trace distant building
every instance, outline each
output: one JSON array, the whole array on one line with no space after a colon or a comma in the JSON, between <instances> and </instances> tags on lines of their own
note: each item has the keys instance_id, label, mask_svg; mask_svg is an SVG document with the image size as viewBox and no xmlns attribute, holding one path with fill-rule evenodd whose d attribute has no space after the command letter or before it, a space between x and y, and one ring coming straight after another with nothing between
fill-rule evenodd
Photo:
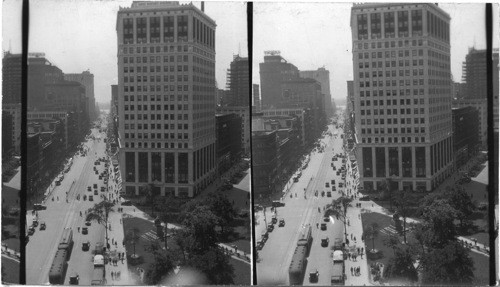
<instances>
[{"instance_id":1,"label":"distant building","mask_svg":"<svg viewBox=\"0 0 500 287\"><path fill-rule=\"evenodd\" d=\"M11 141L13 146L13 150L15 154L20 154L21 150L21 103L17 104L13 103L9 104L5 103L2 106L2 114L9 114L12 118L12 128Z\"/></svg>"},{"instance_id":2,"label":"distant building","mask_svg":"<svg viewBox=\"0 0 500 287\"><path fill-rule=\"evenodd\" d=\"M11 54L10 52L6 52L2 60L2 104L21 104L22 80L22 54Z\"/></svg>"},{"instance_id":3,"label":"distant building","mask_svg":"<svg viewBox=\"0 0 500 287\"><path fill-rule=\"evenodd\" d=\"M261 109L261 105L260 94L259 85L257 84L253 84L253 105L251 106L254 106L256 111L259 112Z\"/></svg>"},{"instance_id":4,"label":"distant building","mask_svg":"<svg viewBox=\"0 0 500 287\"><path fill-rule=\"evenodd\" d=\"M463 64L463 69L462 80L464 83L464 90L465 98L474 99L483 99L487 98L487 79L488 75L487 70L487 50L476 50L474 47L469 49L469 51ZM496 78L493 74L493 79L496 83L497 95L498 93L498 75L499 55L498 49L494 49L492 56L493 56L492 61L494 75L496 72Z\"/></svg>"},{"instance_id":5,"label":"distant building","mask_svg":"<svg viewBox=\"0 0 500 287\"><path fill-rule=\"evenodd\" d=\"M264 120L269 119L288 118L290 117L297 118L296 127L298 131L299 141L299 145L303 148L310 146L314 143L315 139L313 132L314 128L314 120L310 110L301 108L283 108L281 109L269 109L262 111L261 115L261 119ZM267 130L262 122L262 126L261 130ZM259 119L259 115L254 117ZM253 117L252 120L255 118Z\"/></svg>"},{"instance_id":6,"label":"distant building","mask_svg":"<svg viewBox=\"0 0 500 287\"><path fill-rule=\"evenodd\" d=\"M299 78L299 72L296 66L288 62L280 56L280 51L265 51L264 62L259 64L260 68L261 109L276 108L281 101L282 103L282 92L281 83L288 80Z\"/></svg>"},{"instance_id":7,"label":"distant building","mask_svg":"<svg viewBox=\"0 0 500 287\"><path fill-rule=\"evenodd\" d=\"M242 144L241 140L242 126L242 118L238 115L233 113L231 114L217 114L216 117L216 150L219 176L232 167L234 163L238 162L241 158L242 152Z\"/></svg>"},{"instance_id":8,"label":"distant building","mask_svg":"<svg viewBox=\"0 0 500 287\"><path fill-rule=\"evenodd\" d=\"M227 90L229 102L228 105L231 106L250 106L250 82L249 67L248 58L240 57L239 55L235 55L228 71L227 76Z\"/></svg>"},{"instance_id":9,"label":"distant building","mask_svg":"<svg viewBox=\"0 0 500 287\"><path fill-rule=\"evenodd\" d=\"M476 130L478 134L480 150L486 150L487 148L488 137L487 130L488 125L487 120L487 98L482 99L464 98L466 99L461 99L453 101L453 107L458 108L467 107L469 106L475 108L478 112L479 122L479 126Z\"/></svg>"},{"instance_id":10,"label":"distant building","mask_svg":"<svg viewBox=\"0 0 500 287\"><path fill-rule=\"evenodd\" d=\"M477 154L479 145L479 139L478 134L470 131L478 130L479 126L479 112L474 108L470 106L458 108L452 108L453 126L453 138L455 162L456 167L459 167L468 162L471 157Z\"/></svg>"},{"instance_id":11,"label":"distant building","mask_svg":"<svg viewBox=\"0 0 500 287\"><path fill-rule=\"evenodd\" d=\"M64 76L63 71L48 61L43 53L39 53L35 54L31 54L28 58L28 97L27 102L28 110L43 110L46 99L45 89L45 85L60 83L64 81Z\"/></svg>"},{"instance_id":12,"label":"distant building","mask_svg":"<svg viewBox=\"0 0 500 287\"><path fill-rule=\"evenodd\" d=\"M10 113L4 112L2 112L2 158L7 158L12 153L14 149L13 140L13 132L14 128L13 117Z\"/></svg>"},{"instance_id":13,"label":"distant building","mask_svg":"<svg viewBox=\"0 0 500 287\"><path fill-rule=\"evenodd\" d=\"M242 119L241 140L244 155L248 155L250 152L250 124L251 126L250 117L250 106L239 106L241 107L233 106L225 106L217 108L217 113L222 114L236 114Z\"/></svg>"},{"instance_id":14,"label":"distant building","mask_svg":"<svg viewBox=\"0 0 500 287\"><path fill-rule=\"evenodd\" d=\"M316 70L306 71L300 71L299 73L302 78L310 78L315 80L321 84L321 92L324 96L324 112L327 118L333 117L333 111L331 95L330 86L330 72L323 67Z\"/></svg>"},{"instance_id":15,"label":"distant building","mask_svg":"<svg viewBox=\"0 0 500 287\"><path fill-rule=\"evenodd\" d=\"M81 73L68 74L64 74L64 79L68 81L75 81L81 84L85 87L85 96L88 104L87 108L89 121L93 121L97 118L96 109L96 105L94 93L94 75L88 71L85 71Z\"/></svg>"},{"instance_id":16,"label":"distant building","mask_svg":"<svg viewBox=\"0 0 500 287\"><path fill-rule=\"evenodd\" d=\"M256 200L266 198L271 194L279 190L279 183L276 182L276 178L278 173L278 150L277 131L252 131L252 172L253 178L252 191Z\"/></svg>"},{"instance_id":17,"label":"distant building","mask_svg":"<svg viewBox=\"0 0 500 287\"><path fill-rule=\"evenodd\" d=\"M64 151L76 147L79 142L75 140L77 139L78 135L77 119L74 118L75 113L69 113L65 111L27 111L27 117L28 123L32 122L36 122L40 121L49 122L53 120L60 121L61 132L60 133Z\"/></svg>"}]
</instances>

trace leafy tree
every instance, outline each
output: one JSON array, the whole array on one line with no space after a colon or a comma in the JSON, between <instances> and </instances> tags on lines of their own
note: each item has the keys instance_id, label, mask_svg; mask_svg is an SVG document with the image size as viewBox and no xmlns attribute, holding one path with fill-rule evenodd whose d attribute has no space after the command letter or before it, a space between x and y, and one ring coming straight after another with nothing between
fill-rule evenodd
<instances>
[{"instance_id":1,"label":"leafy tree","mask_svg":"<svg viewBox=\"0 0 500 287\"><path fill-rule=\"evenodd\" d=\"M423 217L425 221L423 230L427 233L425 245L432 247L442 247L451 241L455 240L457 232L454 224L454 220L456 216L456 210L445 201L447 200L439 199L424 208Z\"/></svg>"},{"instance_id":2,"label":"leafy tree","mask_svg":"<svg viewBox=\"0 0 500 287\"><path fill-rule=\"evenodd\" d=\"M225 254L222 250L217 247L212 247L200 254L194 254L188 261L188 265L197 269L204 273L208 278L211 284L215 284L220 285L224 284L228 285L230 284L234 284L234 267L230 264L229 260L229 256Z\"/></svg>"},{"instance_id":3,"label":"leafy tree","mask_svg":"<svg viewBox=\"0 0 500 287\"><path fill-rule=\"evenodd\" d=\"M445 284L463 284L470 285L474 278L474 263L468 252L469 251L456 241L451 241L441 248L434 248L422 256L422 284L434 284L438 285Z\"/></svg>"},{"instance_id":4,"label":"leafy tree","mask_svg":"<svg viewBox=\"0 0 500 287\"><path fill-rule=\"evenodd\" d=\"M375 222L373 222L364 232L365 236L372 239L372 249L373 251L377 250L375 248L374 241L377 236L378 236L379 232L379 227L377 223Z\"/></svg>"},{"instance_id":5,"label":"leafy tree","mask_svg":"<svg viewBox=\"0 0 500 287\"><path fill-rule=\"evenodd\" d=\"M404 247L402 248L396 248L395 251L394 257L390 258L387 267L387 276L391 278L398 278L402 277L407 278L413 281L418 281L418 274L417 270L414 265L414 255L410 248Z\"/></svg>"},{"instance_id":6,"label":"leafy tree","mask_svg":"<svg viewBox=\"0 0 500 287\"><path fill-rule=\"evenodd\" d=\"M104 200L96 204L91 208L87 210L86 220L89 221L97 221L97 223L102 224L103 224L106 230L106 242L108 245L108 218L109 212L112 212L114 204L108 200Z\"/></svg>"},{"instance_id":7,"label":"leafy tree","mask_svg":"<svg viewBox=\"0 0 500 287\"><path fill-rule=\"evenodd\" d=\"M161 283L162 281L175 267L172 259L172 255L166 250L162 249L158 243L159 242L155 242L150 245L147 249L150 253L152 253L154 257L154 261L150 264L149 268L146 273L145 280L146 285L156 285Z\"/></svg>"},{"instance_id":8,"label":"leafy tree","mask_svg":"<svg viewBox=\"0 0 500 287\"><path fill-rule=\"evenodd\" d=\"M347 209L352 206L351 203L353 199L349 197L348 197L343 196L333 200L332 199L332 203L327 205L326 208L325 212L325 216L334 216L339 220L341 220L344 224L345 238L347 241Z\"/></svg>"},{"instance_id":9,"label":"leafy tree","mask_svg":"<svg viewBox=\"0 0 500 287\"><path fill-rule=\"evenodd\" d=\"M468 220L475 210L475 206L470 197L467 193L463 187L459 187L457 188L447 189L444 193L444 197L448 199L449 204L456 210L456 215L460 222L460 226L463 227L464 225L464 221Z\"/></svg>"},{"instance_id":10,"label":"leafy tree","mask_svg":"<svg viewBox=\"0 0 500 287\"><path fill-rule=\"evenodd\" d=\"M205 205L201 205L186 214L183 223L185 227L182 232L178 233L184 237L186 250L190 253L201 253L213 247L215 247L218 239L215 227L217 225L218 219L214 214L209 207Z\"/></svg>"},{"instance_id":11,"label":"leafy tree","mask_svg":"<svg viewBox=\"0 0 500 287\"><path fill-rule=\"evenodd\" d=\"M133 229L129 229L125 235L125 241L128 242L132 243L133 247L133 253L132 257L135 258L136 256L136 251L135 247L140 237L139 234L140 232L138 228L131 228Z\"/></svg>"},{"instance_id":12,"label":"leafy tree","mask_svg":"<svg viewBox=\"0 0 500 287\"><path fill-rule=\"evenodd\" d=\"M412 206L411 199L407 191L401 191L395 199L396 211L403 219L403 234L404 242L406 245L407 241L406 232L407 219L410 215L413 209L412 210Z\"/></svg>"},{"instance_id":13,"label":"leafy tree","mask_svg":"<svg viewBox=\"0 0 500 287\"><path fill-rule=\"evenodd\" d=\"M383 243L384 241L384 245L388 247L393 249L393 252L395 256L397 251L400 243L399 239L397 235L391 235L389 236L384 238Z\"/></svg>"},{"instance_id":14,"label":"leafy tree","mask_svg":"<svg viewBox=\"0 0 500 287\"><path fill-rule=\"evenodd\" d=\"M158 195L158 193L155 188L155 185L151 183L150 183L143 186L142 187L143 193L146 195L147 201L151 207L151 215L154 216L154 212L155 200Z\"/></svg>"}]
</instances>

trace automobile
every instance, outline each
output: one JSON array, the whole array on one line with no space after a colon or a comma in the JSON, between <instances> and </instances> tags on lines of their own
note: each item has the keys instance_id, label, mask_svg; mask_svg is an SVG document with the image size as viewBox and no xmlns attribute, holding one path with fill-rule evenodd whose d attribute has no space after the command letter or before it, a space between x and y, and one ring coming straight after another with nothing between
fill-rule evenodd
<instances>
[{"instance_id":1,"label":"automobile","mask_svg":"<svg viewBox=\"0 0 500 287\"><path fill-rule=\"evenodd\" d=\"M74 273L70 276L69 280L69 284L72 285L79 285L79 275L75 273Z\"/></svg>"},{"instance_id":2,"label":"automobile","mask_svg":"<svg viewBox=\"0 0 500 287\"><path fill-rule=\"evenodd\" d=\"M91 191L92 190L90 185L89 187L88 185L87 190L87 191Z\"/></svg>"},{"instance_id":3,"label":"automobile","mask_svg":"<svg viewBox=\"0 0 500 287\"><path fill-rule=\"evenodd\" d=\"M101 186L100 190L101 192L105 192L106 190L107 189L103 186Z\"/></svg>"},{"instance_id":4,"label":"automobile","mask_svg":"<svg viewBox=\"0 0 500 287\"><path fill-rule=\"evenodd\" d=\"M82 251L88 251L90 248L90 241L86 241L88 242L83 242L82 245Z\"/></svg>"},{"instance_id":5,"label":"automobile","mask_svg":"<svg viewBox=\"0 0 500 287\"><path fill-rule=\"evenodd\" d=\"M280 201L273 201L272 204L273 207L280 207L285 206L285 203L284 203Z\"/></svg>"},{"instance_id":6,"label":"automobile","mask_svg":"<svg viewBox=\"0 0 500 287\"><path fill-rule=\"evenodd\" d=\"M271 220L272 224L276 224L277 223L277 219L276 214L273 214L272 217L272 222Z\"/></svg>"},{"instance_id":7,"label":"automobile","mask_svg":"<svg viewBox=\"0 0 500 287\"><path fill-rule=\"evenodd\" d=\"M327 181L325 184L325 187L328 187L326 188L330 187L329 183Z\"/></svg>"},{"instance_id":8,"label":"automobile","mask_svg":"<svg viewBox=\"0 0 500 287\"><path fill-rule=\"evenodd\" d=\"M86 235L87 233L88 235L88 228L86 227L82 227L82 234Z\"/></svg>"},{"instance_id":9,"label":"automobile","mask_svg":"<svg viewBox=\"0 0 500 287\"><path fill-rule=\"evenodd\" d=\"M32 226L30 226L30 228L28 230L28 235L30 236L34 234L35 230L36 229Z\"/></svg>"},{"instance_id":10,"label":"automobile","mask_svg":"<svg viewBox=\"0 0 500 287\"><path fill-rule=\"evenodd\" d=\"M333 170L336 170L336 168L337 167L333 166ZM337 175L338 175L338 174L337 173Z\"/></svg>"},{"instance_id":11,"label":"automobile","mask_svg":"<svg viewBox=\"0 0 500 287\"><path fill-rule=\"evenodd\" d=\"M327 237L325 237L321 239L321 246L324 247L328 247L329 243L329 238Z\"/></svg>"},{"instance_id":12,"label":"automobile","mask_svg":"<svg viewBox=\"0 0 500 287\"><path fill-rule=\"evenodd\" d=\"M98 186L95 182L93 185L94 190L95 189L99 188L98 187Z\"/></svg>"},{"instance_id":13,"label":"automobile","mask_svg":"<svg viewBox=\"0 0 500 287\"><path fill-rule=\"evenodd\" d=\"M343 187L343 183L339 182L339 188Z\"/></svg>"},{"instance_id":14,"label":"automobile","mask_svg":"<svg viewBox=\"0 0 500 287\"><path fill-rule=\"evenodd\" d=\"M102 180L102 175L99 175L98 179L99 177L99 180Z\"/></svg>"},{"instance_id":15,"label":"automobile","mask_svg":"<svg viewBox=\"0 0 500 287\"><path fill-rule=\"evenodd\" d=\"M268 232L266 231L268 230L264 231L261 233L261 239L263 242L264 243L266 242L269 236Z\"/></svg>"},{"instance_id":16,"label":"automobile","mask_svg":"<svg viewBox=\"0 0 500 287\"><path fill-rule=\"evenodd\" d=\"M299 181L299 177L295 176L297 177L294 177L294 182L298 182Z\"/></svg>"},{"instance_id":17,"label":"automobile","mask_svg":"<svg viewBox=\"0 0 500 287\"><path fill-rule=\"evenodd\" d=\"M333 185L335 184L335 180L333 178L331 181L332 186Z\"/></svg>"},{"instance_id":18,"label":"automobile","mask_svg":"<svg viewBox=\"0 0 500 287\"><path fill-rule=\"evenodd\" d=\"M326 196L325 195L325 191L322 191L321 194L322 197Z\"/></svg>"},{"instance_id":19,"label":"automobile","mask_svg":"<svg viewBox=\"0 0 500 287\"><path fill-rule=\"evenodd\" d=\"M40 204L34 204L33 208L35 209L33 210L46 210L47 208L47 206Z\"/></svg>"},{"instance_id":20,"label":"automobile","mask_svg":"<svg viewBox=\"0 0 500 287\"><path fill-rule=\"evenodd\" d=\"M331 191L327 191L327 197L332 197Z\"/></svg>"},{"instance_id":21,"label":"automobile","mask_svg":"<svg viewBox=\"0 0 500 287\"><path fill-rule=\"evenodd\" d=\"M279 226L278 224L279 227L284 227L285 225L285 221L282 217L279 222Z\"/></svg>"},{"instance_id":22,"label":"automobile","mask_svg":"<svg viewBox=\"0 0 500 287\"><path fill-rule=\"evenodd\" d=\"M334 246L334 251L337 250L342 250L344 246L344 244L341 238L335 238L333 248Z\"/></svg>"},{"instance_id":23,"label":"automobile","mask_svg":"<svg viewBox=\"0 0 500 287\"><path fill-rule=\"evenodd\" d=\"M39 223L38 220L34 219L33 218L32 225L32 226L37 227Z\"/></svg>"},{"instance_id":24,"label":"automobile","mask_svg":"<svg viewBox=\"0 0 500 287\"><path fill-rule=\"evenodd\" d=\"M61 185L61 181L57 180L59 181L56 181L56 186L60 186Z\"/></svg>"},{"instance_id":25,"label":"automobile","mask_svg":"<svg viewBox=\"0 0 500 287\"><path fill-rule=\"evenodd\" d=\"M98 195L98 191L96 190L94 190L94 195Z\"/></svg>"},{"instance_id":26,"label":"automobile","mask_svg":"<svg viewBox=\"0 0 500 287\"><path fill-rule=\"evenodd\" d=\"M263 241L259 240L258 242L257 240L256 246L257 250L262 250L262 249L264 245Z\"/></svg>"},{"instance_id":27,"label":"automobile","mask_svg":"<svg viewBox=\"0 0 500 287\"><path fill-rule=\"evenodd\" d=\"M84 195L83 198L84 201L86 201L87 197L87 195Z\"/></svg>"},{"instance_id":28,"label":"automobile","mask_svg":"<svg viewBox=\"0 0 500 287\"><path fill-rule=\"evenodd\" d=\"M93 201L93 196L91 195L89 195L88 198L89 201Z\"/></svg>"},{"instance_id":29,"label":"automobile","mask_svg":"<svg viewBox=\"0 0 500 287\"><path fill-rule=\"evenodd\" d=\"M358 199L361 201L369 201L370 199L370 197L368 196L363 196Z\"/></svg>"},{"instance_id":30,"label":"automobile","mask_svg":"<svg viewBox=\"0 0 500 287\"><path fill-rule=\"evenodd\" d=\"M314 270L309 273L309 282L313 283L317 283L319 279L319 273L317 269Z\"/></svg>"},{"instance_id":31,"label":"automobile","mask_svg":"<svg viewBox=\"0 0 500 287\"><path fill-rule=\"evenodd\" d=\"M327 230L327 224L325 223L321 223L321 227L320 225L321 230Z\"/></svg>"},{"instance_id":32,"label":"automobile","mask_svg":"<svg viewBox=\"0 0 500 287\"><path fill-rule=\"evenodd\" d=\"M336 186L334 185L332 185L332 191L336 191Z\"/></svg>"},{"instance_id":33,"label":"automobile","mask_svg":"<svg viewBox=\"0 0 500 287\"><path fill-rule=\"evenodd\" d=\"M267 230L268 232L272 232L274 229L274 225L272 224L268 224Z\"/></svg>"},{"instance_id":34,"label":"automobile","mask_svg":"<svg viewBox=\"0 0 500 287\"><path fill-rule=\"evenodd\" d=\"M334 163L332 161L331 166L332 167L334 167Z\"/></svg>"},{"instance_id":35,"label":"automobile","mask_svg":"<svg viewBox=\"0 0 500 287\"><path fill-rule=\"evenodd\" d=\"M121 205L126 206L131 206L132 204L132 202L128 200L126 200L122 202Z\"/></svg>"},{"instance_id":36,"label":"automobile","mask_svg":"<svg viewBox=\"0 0 500 287\"><path fill-rule=\"evenodd\" d=\"M91 221L88 221L88 219L85 223L86 226L91 226Z\"/></svg>"}]
</instances>

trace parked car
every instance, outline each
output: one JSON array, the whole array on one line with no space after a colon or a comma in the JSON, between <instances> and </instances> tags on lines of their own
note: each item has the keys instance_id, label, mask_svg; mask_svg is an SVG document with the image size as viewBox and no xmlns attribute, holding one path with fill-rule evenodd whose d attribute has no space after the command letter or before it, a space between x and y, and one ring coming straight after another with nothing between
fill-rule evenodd
<instances>
[{"instance_id":1,"label":"parked car","mask_svg":"<svg viewBox=\"0 0 500 287\"><path fill-rule=\"evenodd\" d=\"M274 225L272 224L268 224L267 230L268 232L272 232L274 229Z\"/></svg>"},{"instance_id":2,"label":"parked car","mask_svg":"<svg viewBox=\"0 0 500 287\"><path fill-rule=\"evenodd\" d=\"M36 229L32 226L30 226L30 228L28 230L28 235L30 236L34 234L35 230Z\"/></svg>"},{"instance_id":3,"label":"parked car","mask_svg":"<svg viewBox=\"0 0 500 287\"><path fill-rule=\"evenodd\" d=\"M327 224L325 223L321 223L321 230L327 230Z\"/></svg>"},{"instance_id":4,"label":"parked car","mask_svg":"<svg viewBox=\"0 0 500 287\"><path fill-rule=\"evenodd\" d=\"M94 195L98 195L98 191L96 190L94 190Z\"/></svg>"},{"instance_id":5,"label":"parked car","mask_svg":"<svg viewBox=\"0 0 500 287\"><path fill-rule=\"evenodd\" d=\"M91 195L89 195L88 198L89 201L93 201L93 196Z\"/></svg>"},{"instance_id":6,"label":"parked car","mask_svg":"<svg viewBox=\"0 0 500 287\"><path fill-rule=\"evenodd\" d=\"M279 227L284 227L285 225L285 221L282 217L279 222L279 226L278 224Z\"/></svg>"},{"instance_id":7,"label":"parked car","mask_svg":"<svg viewBox=\"0 0 500 287\"><path fill-rule=\"evenodd\" d=\"M328 247L329 243L329 238L327 237L325 237L321 239L321 246L324 247Z\"/></svg>"},{"instance_id":8,"label":"parked car","mask_svg":"<svg viewBox=\"0 0 500 287\"><path fill-rule=\"evenodd\" d=\"M40 230L45 230L46 228L46 223L42 221L40 225Z\"/></svg>"},{"instance_id":9,"label":"parked car","mask_svg":"<svg viewBox=\"0 0 500 287\"><path fill-rule=\"evenodd\" d=\"M327 197L332 197L332 195L330 191L327 191Z\"/></svg>"},{"instance_id":10,"label":"parked car","mask_svg":"<svg viewBox=\"0 0 500 287\"><path fill-rule=\"evenodd\" d=\"M82 245L82 251L88 251L90 248L90 241L86 241L88 242L83 242Z\"/></svg>"},{"instance_id":11,"label":"parked car","mask_svg":"<svg viewBox=\"0 0 500 287\"><path fill-rule=\"evenodd\" d=\"M82 234L86 235L87 233L88 235L88 228L86 227L82 227Z\"/></svg>"},{"instance_id":12,"label":"parked car","mask_svg":"<svg viewBox=\"0 0 500 287\"><path fill-rule=\"evenodd\" d=\"M314 270L309 273L309 282L313 283L317 283L319 279L319 273L317 269Z\"/></svg>"},{"instance_id":13,"label":"parked car","mask_svg":"<svg viewBox=\"0 0 500 287\"><path fill-rule=\"evenodd\" d=\"M90 185L89 187L88 185L87 190L90 191L92 190Z\"/></svg>"}]
</instances>

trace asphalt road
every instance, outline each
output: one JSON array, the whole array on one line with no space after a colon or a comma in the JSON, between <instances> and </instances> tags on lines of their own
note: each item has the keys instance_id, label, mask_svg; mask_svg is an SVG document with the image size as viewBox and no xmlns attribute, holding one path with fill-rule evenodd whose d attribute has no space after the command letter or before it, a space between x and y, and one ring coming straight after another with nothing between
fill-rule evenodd
<instances>
[{"instance_id":1,"label":"asphalt road","mask_svg":"<svg viewBox=\"0 0 500 287\"><path fill-rule=\"evenodd\" d=\"M52 192L45 202L46 210L38 211L39 221L44 221L48 227L42 231L37 226L35 234L31 236L26 248L26 276L27 284L32 285L48 284L48 275L53 259L58 247L64 228L73 228L74 245L68 265L65 284L69 284L69 276L75 271L79 276L81 285L90 285L93 270L92 253L95 243L104 241L104 226L94 221L88 228L89 232L86 236L78 232L78 227L84 227L85 211L101 201L101 194L100 187L104 184L93 171L94 161L99 157L105 156L105 144L102 139L105 135L92 128L92 135L101 137L101 140L88 140L83 144L90 149L86 156L74 156L72 167L64 176L64 180ZM93 191L87 191L87 187L92 185L98 183L99 195L95 196ZM91 241L90 251L82 252L82 243L87 240ZM94 201L83 200L84 194L93 195ZM99 172L104 171L104 163L97 166ZM76 200L79 194L81 199ZM79 216L81 211L84 216Z\"/></svg>"},{"instance_id":2,"label":"asphalt road","mask_svg":"<svg viewBox=\"0 0 500 287\"><path fill-rule=\"evenodd\" d=\"M309 223L313 228L313 241L304 278L304 285L309 285L308 272L318 269L319 275L319 282L313 285L330 285L331 269L332 260L331 255L331 247L335 238L343 236L343 226L341 222L327 223L327 230L321 230L316 227L316 223L322 224L323 220L323 207L330 203L334 199L340 197L338 183L341 179L331 168L333 154L341 152L342 147L341 130L336 130L334 126L329 125L329 131L333 134L338 131L338 138L327 135L321 139L321 144L325 147L323 152L312 152L307 169L302 171L302 175L298 182L293 184L283 200L286 206L278 208L277 217L285 219L285 227L279 227L276 223L274 231L270 232L268 240L259 254L259 259L257 265L257 284L284 285L289 285L288 270L301 229ZM326 196L326 191L331 191L331 187L325 187L326 182L330 182L333 178L336 182L337 191L333 192L330 198ZM256 230L256 238L259 239L265 225L261 223ZM331 240L328 247L321 247L321 239L327 237ZM268 224L272 215L271 211L267 208L266 217ZM341 165L341 160L334 162L338 169ZM321 191L325 191L325 196L321 197ZM318 196L313 195L317 189Z\"/></svg>"}]
</instances>

